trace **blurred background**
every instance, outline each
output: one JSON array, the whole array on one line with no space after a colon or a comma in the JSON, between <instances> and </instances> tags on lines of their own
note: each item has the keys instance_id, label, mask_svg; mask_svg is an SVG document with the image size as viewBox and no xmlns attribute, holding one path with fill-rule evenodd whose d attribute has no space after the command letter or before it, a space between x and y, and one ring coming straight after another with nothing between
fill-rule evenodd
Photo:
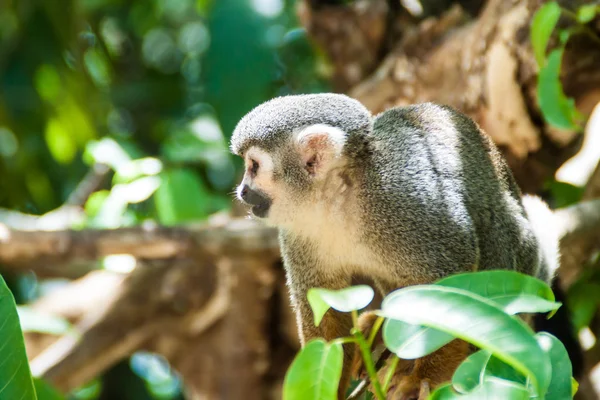
<instances>
[{"instance_id":1,"label":"blurred background","mask_svg":"<svg viewBox=\"0 0 600 400\"><path fill-rule=\"evenodd\" d=\"M34 227L113 228L138 225L149 220L166 226L205 219L212 213L230 208L236 177L236 161L228 150L228 138L238 120L254 106L279 94L327 91L327 67L300 28L292 0L9 0L0 2L0 206L5 210L3 222L12 221L13 226L31 226L29 216L44 214L70 203L84 208L73 219L64 206L51 220L36 221ZM74 392L70 397L80 399L182 399L181 384L163 359L140 352L116 365L88 387ZM27 303L61 286L61 280L38 281L33 273L5 276L19 304ZM35 330L51 331L65 322L33 315L29 319ZM93 185L92 192L80 198L76 189L82 182ZM105 176L110 170L111 178L96 184L94 179Z\"/></svg>"},{"instance_id":2,"label":"blurred background","mask_svg":"<svg viewBox=\"0 0 600 400\"><path fill-rule=\"evenodd\" d=\"M85 226L119 226L138 223L147 218L166 224L205 218L209 213L228 207L235 180L234 162L227 148L228 136L241 116L259 103L281 93L326 91L325 67L299 27L292 0L167 0L137 1L99 0L47 1L3 1L0 11L0 67L1 91L0 114L0 206L34 214L42 214L64 204L92 165L100 162L115 168L130 160L143 160L119 182L126 184L142 176L152 177L136 187L137 199L127 199L127 189L120 195L107 191L97 192L87 205ZM182 189L187 192L186 201L175 194ZM110 194L110 207L104 206Z\"/></svg>"},{"instance_id":3,"label":"blurred background","mask_svg":"<svg viewBox=\"0 0 600 400\"><path fill-rule=\"evenodd\" d=\"M547 49L560 49L563 65L543 64L529 42L529 28L534 11L545 1L287 0L0 0L0 272L15 296L32 370L59 390L38 386L39 400L61 399L248 399L279 398L282 377L298 347L294 319L290 311L274 232L249 222L231 198L242 164L229 153L228 140L238 120L255 106L277 95L331 91L351 93L375 113L390 106L430 100L455 106L476 119L500 146L524 191L541 195L556 209L600 196L600 111L592 112L600 100L600 25L597 9L578 10L587 1L562 1L563 16L576 15L559 22ZM576 348L581 340L587 352L585 373L590 375L600 359L594 336L600 332L600 276L599 237L597 232L566 257L564 286L574 326L561 326ZM232 288L225 311L219 308L220 287Z\"/></svg>"}]
</instances>

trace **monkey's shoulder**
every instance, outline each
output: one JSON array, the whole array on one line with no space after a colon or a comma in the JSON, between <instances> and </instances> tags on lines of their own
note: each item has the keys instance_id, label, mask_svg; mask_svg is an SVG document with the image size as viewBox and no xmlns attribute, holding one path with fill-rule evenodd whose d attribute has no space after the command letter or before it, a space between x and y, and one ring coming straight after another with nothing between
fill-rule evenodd
<instances>
[{"instance_id":1,"label":"monkey's shoulder","mask_svg":"<svg viewBox=\"0 0 600 400\"><path fill-rule=\"evenodd\" d=\"M396 136L400 133L408 134L413 133L428 133L432 135L442 135L444 136L453 135L461 137L465 136L469 137L478 138L481 132L476 123L470 118L452 107L429 102L392 108L385 111L377 115L374 120L374 131L376 136L384 137L388 135L392 135Z\"/></svg>"}]
</instances>

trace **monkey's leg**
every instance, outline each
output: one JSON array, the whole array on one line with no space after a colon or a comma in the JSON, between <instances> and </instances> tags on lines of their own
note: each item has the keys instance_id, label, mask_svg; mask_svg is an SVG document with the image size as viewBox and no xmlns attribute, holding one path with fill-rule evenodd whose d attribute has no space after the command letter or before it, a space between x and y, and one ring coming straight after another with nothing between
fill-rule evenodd
<instances>
[{"instance_id":1,"label":"monkey's leg","mask_svg":"<svg viewBox=\"0 0 600 400\"><path fill-rule=\"evenodd\" d=\"M429 391L434 389L442 383L446 382L451 380L453 374L461 362L467 357L470 352L469 344L461 340L455 340L430 355L415 360L413 369L411 374L405 375L400 372L395 375L389 389L388 399L403 400L426 400L429 394Z\"/></svg>"},{"instance_id":2,"label":"monkey's leg","mask_svg":"<svg viewBox=\"0 0 600 400\"><path fill-rule=\"evenodd\" d=\"M455 340L428 356L414 360L400 360L397 366L388 391L387 399L400 400L426 400L430 390L434 389L440 384L451 380L452 375L458 366L471 352L471 348L465 341ZM359 319L359 328L366 337L370 334L372 328L378 316L372 312L364 312ZM355 351L352 369L353 376L362 378L366 377L361 354ZM378 372L380 383L387 374L389 363L389 358ZM373 347L384 346L380 330L375 339ZM381 357L389 357L389 350Z\"/></svg>"}]
</instances>

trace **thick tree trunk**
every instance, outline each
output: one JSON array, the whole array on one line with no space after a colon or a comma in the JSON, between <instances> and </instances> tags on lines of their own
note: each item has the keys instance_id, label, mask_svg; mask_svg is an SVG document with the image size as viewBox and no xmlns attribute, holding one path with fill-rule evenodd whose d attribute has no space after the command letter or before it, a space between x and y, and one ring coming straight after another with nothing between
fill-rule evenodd
<instances>
[{"instance_id":1,"label":"thick tree trunk","mask_svg":"<svg viewBox=\"0 0 600 400\"><path fill-rule=\"evenodd\" d=\"M421 21L411 20L392 6L397 0L360 0L348 5L319 5L326 2L314 1L303 3L301 10L302 19L309 32L329 56L335 68L334 80L340 89L361 101L375 114L393 106L430 101L450 105L473 117L504 152L522 189L527 192L538 192L545 181L553 176L558 167L578 150L581 144L581 135L573 131L560 131L545 124L541 115L536 96L538 69L529 40L529 27L533 14L542 2L535 0L519 1L489 0L476 20L456 6L437 19L431 18ZM563 83L566 93L574 98L580 111L588 115L600 98L600 53L598 44L585 36L577 36L567 47L563 64ZM389 53L381 55L391 41L394 45ZM564 6L571 9L576 1Z\"/></svg>"}]
</instances>

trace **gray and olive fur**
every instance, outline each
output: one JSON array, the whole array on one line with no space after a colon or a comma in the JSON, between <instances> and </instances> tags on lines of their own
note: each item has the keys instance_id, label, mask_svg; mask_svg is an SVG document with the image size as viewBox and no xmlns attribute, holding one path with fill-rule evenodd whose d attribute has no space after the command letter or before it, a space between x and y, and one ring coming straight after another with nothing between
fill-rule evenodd
<instances>
[{"instance_id":1,"label":"gray and olive fur","mask_svg":"<svg viewBox=\"0 0 600 400\"><path fill-rule=\"evenodd\" d=\"M339 288L350 285L353 275L368 276L384 294L399 287L430 282L454 273L479 270L506 269L520 271L549 281L556 267L557 240L537 223L548 224L552 214L540 200L524 201L539 209L526 211L521 194L508 167L490 138L468 117L448 107L428 103L390 109L374 117L357 101L343 95L321 94L280 97L262 104L244 117L235 129L231 142L232 152L242 155L253 146L271 155L273 162L272 182L285 193L288 211L306 217L304 221L287 221L279 224L282 255L303 341L317 335L326 336L347 335L349 321L333 318L315 329L305 293L311 287ZM337 128L345 133L343 148L326 178L316 182L305 170L297 153L293 135L317 123Z\"/></svg>"}]
</instances>

